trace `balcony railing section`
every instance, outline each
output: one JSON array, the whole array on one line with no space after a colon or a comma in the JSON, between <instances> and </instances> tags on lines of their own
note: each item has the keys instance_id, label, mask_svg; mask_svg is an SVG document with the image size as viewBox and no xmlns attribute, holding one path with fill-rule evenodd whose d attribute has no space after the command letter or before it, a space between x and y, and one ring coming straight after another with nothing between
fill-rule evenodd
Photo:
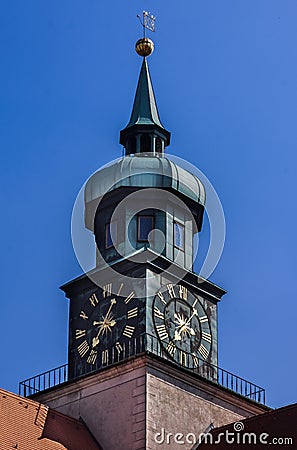
<instances>
[{"instance_id":1,"label":"balcony railing section","mask_svg":"<svg viewBox=\"0 0 297 450\"><path fill-rule=\"evenodd\" d=\"M170 360L169 356L164 352L159 339L151 335L142 335L121 345L121 348L115 348L103 351L100 359L97 359L95 364L92 365L82 361L78 361L76 365L70 365L66 364L38 375L30 378L19 383L19 394L23 396L28 397L38 393L60 385L64 383L78 379L88 374L95 373L106 367L112 366L130 358L142 354L146 353ZM250 382L219 367L206 362L202 359L196 358L196 362L195 367L182 367L186 370L240 395L248 398L258 403L265 404L265 390L255 384ZM187 356L189 362L191 356L189 353Z\"/></svg>"},{"instance_id":2,"label":"balcony railing section","mask_svg":"<svg viewBox=\"0 0 297 450\"><path fill-rule=\"evenodd\" d=\"M68 364L65 364L56 368L45 372L36 376L30 378L19 383L19 395L26 397L28 397L56 386L68 381Z\"/></svg>"}]
</instances>

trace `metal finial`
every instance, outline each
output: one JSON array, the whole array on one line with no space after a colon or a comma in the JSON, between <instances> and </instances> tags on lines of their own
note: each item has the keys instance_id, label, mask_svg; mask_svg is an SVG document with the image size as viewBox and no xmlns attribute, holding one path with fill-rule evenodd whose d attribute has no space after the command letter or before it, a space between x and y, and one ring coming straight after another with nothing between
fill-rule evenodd
<instances>
[{"instance_id":1,"label":"metal finial","mask_svg":"<svg viewBox=\"0 0 297 450\"><path fill-rule=\"evenodd\" d=\"M153 16L150 12L144 11L143 10L142 17L143 15L142 20L139 14L137 16L143 28L143 38L138 40L136 43L136 48L135 46L136 51L140 56L145 57L149 56L153 51L154 49L154 44L152 40L146 37L146 29L151 30L149 31L155 32L155 23L156 17Z\"/></svg>"},{"instance_id":2,"label":"metal finial","mask_svg":"<svg viewBox=\"0 0 297 450\"><path fill-rule=\"evenodd\" d=\"M154 44L152 40L148 38L145 37L138 40L136 43L135 49L138 55L145 57L150 56L154 49Z\"/></svg>"},{"instance_id":3,"label":"metal finial","mask_svg":"<svg viewBox=\"0 0 297 450\"><path fill-rule=\"evenodd\" d=\"M153 16L150 12L144 11L143 10L142 16L142 20L140 16L141 15L137 15L141 24L142 24L143 30L143 37L145 38L146 29L151 30L149 31L155 32L155 23L156 17Z\"/></svg>"}]
</instances>

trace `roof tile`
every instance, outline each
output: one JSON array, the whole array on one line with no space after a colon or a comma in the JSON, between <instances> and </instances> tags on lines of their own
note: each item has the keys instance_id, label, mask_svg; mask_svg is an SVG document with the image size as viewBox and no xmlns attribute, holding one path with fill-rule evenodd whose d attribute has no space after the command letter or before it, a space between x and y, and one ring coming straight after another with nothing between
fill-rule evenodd
<instances>
[{"instance_id":1,"label":"roof tile","mask_svg":"<svg viewBox=\"0 0 297 450\"><path fill-rule=\"evenodd\" d=\"M37 402L0 389L0 450L8 450L12 449L29 450L102 450L84 423L53 410L42 404Z\"/></svg>"}]
</instances>

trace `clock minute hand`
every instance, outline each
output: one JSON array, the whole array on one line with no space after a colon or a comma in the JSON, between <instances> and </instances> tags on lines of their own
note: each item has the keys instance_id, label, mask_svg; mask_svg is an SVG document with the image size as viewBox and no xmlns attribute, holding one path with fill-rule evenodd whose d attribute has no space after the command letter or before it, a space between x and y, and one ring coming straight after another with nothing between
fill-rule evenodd
<instances>
[{"instance_id":1,"label":"clock minute hand","mask_svg":"<svg viewBox=\"0 0 297 450\"><path fill-rule=\"evenodd\" d=\"M108 310L103 320L105 322L106 322L112 308L115 303L116 305L116 299L114 299L116 298L112 299Z\"/></svg>"},{"instance_id":2,"label":"clock minute hand","mask_svg":"<svg viewBox=\"0 0 297 450\"><path fill-rule=\"evenodd\" d=\"M185 323L180 323L177 328L179 328L179 330L176 330L175 333L175 340L181 340L181 336L180 335L182 331L187 329L190 322L194 316L198 314L197 310L194 308L193 312L189 319L184 322ZM191 327L190 330L189 329L191 335L195 335L195 332ZM176 317L176 314L175 315Z\"/></svg>"},{"instance_id":3,"label":"clock minute hand","mask_svg":"<svg viewBox=\"0 0 297 450\"><path fill-rule=\"evenodd\" d=\"M198 315L198 313L196 309L194 308L193 312L189 319L185 322L184 326L188 326L188 325L192 319L195 315Z\"/></svg>"},{"instance_id":4,"label":"clock minute hand","mask_svg":"<svg viewBox=\"0 0 297 450\"><path fill-rule=\"evenodd\" d=\"M99 325L100 327L100 329L105 327L107 322L108 322L109 315L112 308L115 303L116 305L116 300L114 299L112 299L108 310L105 316L106 317L102 316L103 320L101 321L93 321L93 324L94 326ZM109 321L112 327L115 323L115 321L114 320L109 320Z\"/></svg>"},{"instance_id":5,"label":"clock minute hand","mask_svg":"<svg viewBox=\"0 0 297 450\"><path fill-rule=\"evenodd\" d=\"M189 318L190 319L185 320L185 321L180 319L178 315L176 313L174 314L175 320L176 318L178 322L179 322L178 327L182 327L187 326L195 315L198 315L198 313L196 309L194 307L194 310L192 314Z\"/></svg>"}]
</instances>

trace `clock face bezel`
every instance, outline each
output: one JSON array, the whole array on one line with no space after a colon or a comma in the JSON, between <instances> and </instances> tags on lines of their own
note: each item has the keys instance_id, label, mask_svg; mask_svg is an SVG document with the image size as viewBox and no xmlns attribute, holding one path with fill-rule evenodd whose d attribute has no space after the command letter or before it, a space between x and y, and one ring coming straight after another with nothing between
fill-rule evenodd
<instances>
[{"instance_id":1,"label":"clock face bezel","mask_svg":"<svg viewBox=\"0 0 297 450\"><path fill-rule=\"evenodd\" d=\"M203 298L181 284L174 285L169 282L163 290L159 290L154 298L152 312L155 331L166 355L180 365L187 368L195 369L210 361L212 353L213 343L213 337L210 322L210 318L206 311L205 305L206 303Z\"/></svg>"},{"instance_id":2,"label":"clock face bezel","mask_svg":"<svg viewBox=\"0 0 297 450\"><path fill-rule=\"evenodd\" d=\"M102 288L95 289L89 293L76 311L71 320L71 341L72 353L76 362L78 373L83 372L89 372L119 361L133 353L133 349L137 346L136 341L141 331L139 324L141 320L142 312L141 303L132 289L128 296L122 296L121 293L123 287L123 283L114 284L108 283Z\"/></svg>"}]
</instances>

